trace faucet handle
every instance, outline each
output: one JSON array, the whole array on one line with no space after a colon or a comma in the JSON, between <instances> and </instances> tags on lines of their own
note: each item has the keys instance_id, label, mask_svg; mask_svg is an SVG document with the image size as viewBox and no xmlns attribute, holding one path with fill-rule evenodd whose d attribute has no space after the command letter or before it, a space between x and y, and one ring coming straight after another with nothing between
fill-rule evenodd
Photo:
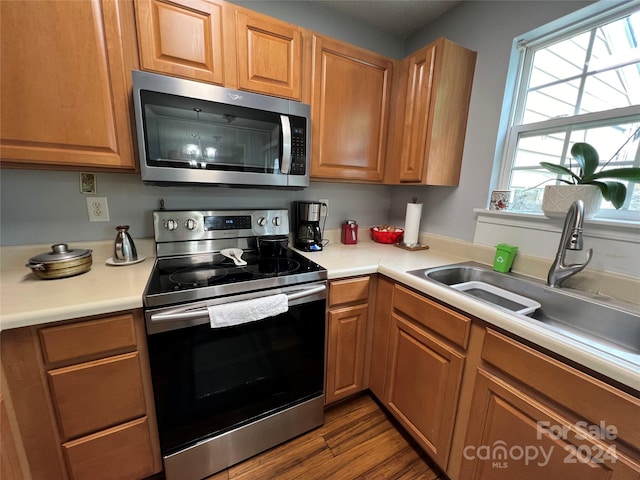
<instances>
[{"instance_id":1,"label":"faucet handle","mask_svg":"<svg viewBox=\"0 0 640 480\"><path fill-rule=\"evenodd\" d=\"M586 260L582 263L578 263L567 265L565 265L566 268L570 268L575 269L572 273L577 273L583 269L588 265L592 258L593 254L593 250L594 249L590 248L586 251L587 256Z\"/></svg>"},{"instance_id":2,"label":"faucet handle","mask_svg":"<svg viewBox=\"0 0 640 480\"><path fill-rule=\"evenodd\" d=\"M591 248L589 248L586 253L587 253L587 258L584 264L585 267L591 261L593 254L593 249Z\"/></svg>"}]
</instances>

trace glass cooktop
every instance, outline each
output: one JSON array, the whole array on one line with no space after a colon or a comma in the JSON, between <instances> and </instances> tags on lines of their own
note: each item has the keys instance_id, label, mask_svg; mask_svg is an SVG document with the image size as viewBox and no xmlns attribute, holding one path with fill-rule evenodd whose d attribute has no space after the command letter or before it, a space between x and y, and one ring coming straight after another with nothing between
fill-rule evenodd
<instances>
[{"instance_id":1,"label":"glass cooktop","mask_svg":"<svg viewBox=\"0 0 640 480\"><path fill-rule=\"evenodd\" d=\"M241 258L247 262L247 266L236 266L232 260L220 254L204 254L158 258L148 282L144 297L145 306L155 306L248 292L262 289L326 279L326 269L288 248L285 256L275 257L264 257L253 251L244 252Z\"/></svg>"}]
</instances>

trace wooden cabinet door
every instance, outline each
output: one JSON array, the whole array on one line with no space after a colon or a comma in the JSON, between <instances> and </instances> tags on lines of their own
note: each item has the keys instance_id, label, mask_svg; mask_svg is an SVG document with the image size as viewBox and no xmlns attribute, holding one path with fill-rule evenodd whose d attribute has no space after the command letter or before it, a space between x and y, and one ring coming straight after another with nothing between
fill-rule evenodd
<instances>
[{"instance_id":1,"label":"wooden cabinet door","mask_svg":"<svg viewBox=\"0 0 640 480\"><path fill-rule=\"evenodd\" d=\"M221 1L213 0L137 0L135 4L141 69L220 85L224 84L224 59L222 13L223 6Z\"/></svg>"},{"instance_id":2,"label":"wooden cabinet door","mask_svg":"<svg viewBox=\"0 0 640 480\"><path fill-rule=\"evenodd\" d=\"M426 170L423 182L428 185L457 186L459 182L471 91L475 67L476 53L445 39L441 39L436 42L436 61L433 81L436 86L430 97L429 126L427 145Z\"/></svg>"},{"instance_id":3,"label":"wooden cabinet door","mask_svg":"<svg viewBox=\"0 0 640 480\"><path fill-rule=\"evenodd\" d=\"M618 440L640 451L640 398L582 372L491 329L487 329L482 350L482 360L512 378L518 379L521 383L560 404L583 420L590 424L596 424L603 420L608 424L616 426Z\"/></svg>"},{"instance_id":4,"label":"wooden cabinet door","mask_svg":"<svg viewBox=\"0 0 640 480\"><path fill-rule=\"evenodd\" d=\"M387 381L385 392L385 404L399 421L442 469L446 471L464 362L464 356L449 346L403 318L393 314L389 346Z\"/></svg>"},{"instance_id":5,"label":"wooden cabinet door","mask_svg":"<svg viewBox=\"0 0 640 480\"><path fill-rule=\"evenodd\" d=\"M550 407L537 401L524 392L486 371L479 368L476 382L460 478L479 480L537 480L541 478L571 480L628 479L639 478L640 466L632 462L603 438L594 438L586 432L580 433L576 427L576 423L564 418Z\"/></svg>"},{"instance_id":6,"label":"wooden cabinet door","mask_svg":"<svg viewBox=\"0 0 640 480\"><path fill-rule=\"evenodd\" d=\"M26 471L27 469L26 462L18 430L11 424L13 423L3 395L0 393L0 478L8 480L23 480L31 477ZM2 382L3 391L5 391L4 378L0 382ZM4 377L4 372L1 373Z\"/></svg>"},{"instance_id":7,"label":"wooden cabinet door","mask_svg":"<svg viewBox=\"0 0 640 480\"><path fill-rule=\"evenodd\" d=\"M132 68L137 68L137 55L135 51L135 27L132 2L119 1L51 1L41 2L8 0L0 2L2 61L0 99L1 118L0 133L0 155L5 165L27 167L34 165L69 168L82 167L122 169L131 170L135 168L130 104Z\"/></svg>"},{"instance_id":8,"label":"wooden cabinet door","mask_svg":"<svg viewBox=\"0 0 640 480\"><path fill-rule=\"evenodd\" d=\"M364 386L364 366L366 342L366 327L368 312L368 304L335 309L329 312L328 342L327 355L327 382L325 396L325 405L363 390Z\"/></svg>"},{"instance_id":9,"label":"wooden cabinet door","mask_svg":"<svg viewBox=\"0 0 640 480\"><path fill-rule=\"evenodd\" d=\"M383 179L389 111L390 88L393 70L393 61L383 56L324 37L313 35L312 116L313 129L310 174L314 179L347 180L369 182L379 182Z\"/></svg>"},{"instance_id":10,"label":"wooden cabinet door","mask_svg":"<svg viewBox=\"0 0 640 480\"><path fill-rule=\"evenodd\" d=\"M238 9L235 14L236 22L237 69L238 79L238 85L240 89L297 100L301 100L302 81L303 43L302 28L243 9Z\"/></svg>"},{"instance_id":11,"label":"wooden cabinet door","mask_svg":"<svg viewBox=\"0 0 640 480\"><path fill-rule=\"evenodd\" d=\"M384 392L386 376L386 371L389 343L389 337L391 321L392 304L394 291L394 283L386 277L378 276L374 307L372 332L371 349L369 380L369 389L380 401L384 401Z\"/></svg>"},{"instance_id":12,"label":"wooden cabinet door","mask_svg":"<svg viewBox=\"0 0 640 480\"><path fill-rule=\"evenodd\" d=\"M434 47L429 47L421 50L409 58L407 67L409 70L405 114L403 120L403 146L400 167L400 182L420 182L423 177L423 170L425 163L425 159L428 128L428 118L432 88L434 60Z\"/></svg>"},{"instance_id":13,"label":"wooden cabinet door","mask_svg":"<svg viewBox=\"0 0 640 480\"><path fill-rule=\"evenodd\" d=\"M471 90L475 66L476 53L442 38L418 51L403 61L398 94L399 101L404 102L404 108L398 108L395 114L392 141L389 150L390 162L385 179L387 183L407 183L431 185L457 186L459 181ZM400 158L399 162L393 162L393 158Z\"/></svg>"}]
</instances>

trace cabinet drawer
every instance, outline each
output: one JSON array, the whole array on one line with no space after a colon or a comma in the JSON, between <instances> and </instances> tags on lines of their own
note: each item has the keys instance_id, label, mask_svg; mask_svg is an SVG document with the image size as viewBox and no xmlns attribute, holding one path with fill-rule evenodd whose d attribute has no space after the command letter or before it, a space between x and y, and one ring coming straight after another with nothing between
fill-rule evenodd
<instances>
[{"instance_id":1,"label":"cabinet drawer","mask_svg":"<svg viewBox=\"0 0 640 480\"><path fill-rule=\"evenodd\" d=\"M471 324L470 319L458 313L407 289L396 285L393 300L393 308L422 325L427 327L457 345L466 349L468 345L469 335Z\"/></svg>"},{"instance_id":2,"label":"cabinet drawer","mask_svg":"<svg viewBox=\"0 0 640 480\"><path fill-rule=\"evenodd\" d=\"M331 307L342 304L358 302L361 303L367 301L368 297L370 277L365 277L352 278L348 279L332 281L330 284L329 301L329 306Z\"/></svg>"},{"instance_id":3,"label":"cabinet drawer","mask_svg":"<svg viewBox=\"0 0 640 480\"><path fill-rule=\"evenodd\" d=\"M143 416L146 412L139 357L138 351L109 358L58 369L47 372L55 405L56 405L61 433L64 441L91 433Z\"/></svg>"},{"instance_id":4,"label":"cabinet drawer","mask_svg":"<svg viewBox=\"0 0 640 480\"><path fill-rule=\"evenodd\" d=\"M607 425L617 428L617 437L636 448L640 448L640 400L588 375L521 344L516 341L489 329L486 336L482 354L483 360L572 411L593 425L598 425L605 417Z\"/></svg>"},{"instance_id":5,"label":"cabinet drawer","mask_svg":"<svg viewBox=\"0 0 640 480\"><path fill-rule=\"evenodd\" d=\"M144 478L154 473L153 457L148 421L145 417L104 431L63 444L63 448L73 480L103 480Z\"/></svg>"},{"instance_id":6,"label":"cabinet drawer","mask_svg":"<svg viewBox=\"0 0 640 480\"><path fill-rule=\"evenodd\" d=\"M126 349L134 350L136 346L136 339L133 314L119 316L100 319L52 327L44 328L39 331L44 359L48 363L53 363L106 354Z\"/></svg>"}]
</instances>

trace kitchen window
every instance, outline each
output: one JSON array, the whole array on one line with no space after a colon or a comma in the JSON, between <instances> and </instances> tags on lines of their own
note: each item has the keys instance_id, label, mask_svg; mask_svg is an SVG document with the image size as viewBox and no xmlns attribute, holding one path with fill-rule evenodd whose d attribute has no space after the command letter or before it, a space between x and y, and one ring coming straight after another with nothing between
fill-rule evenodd
<instances>
[{"instance_id":1,"label":"kitchen window","mask_svg":"<svg viewBox=\"0 0 640 480\"><path fill-rule=\"evenodd\" d=\"M511 209L520 212L540 213L544 185L558 183L558 176L538 166L543 161L569 166L576 165L570 154L571 146L577 142L588 142L599 152L601 166L607 164L608 168L640 166L640 9L637 2L627 2L612 8L603 8L597 15L583 9L582 19L571 18L572 25L549 25L546 32L530 39L519 39L514 43L517 49L511 61L518 63L513 76L513 97L505 96L510 105L509 118L502 150L502 166L498 187L514 191ZM640 220L640 182L624 182L630 192L621 210L616 210L609 202L603 201L598 217L607 219Z\"/></svg>"}]
</instances>

